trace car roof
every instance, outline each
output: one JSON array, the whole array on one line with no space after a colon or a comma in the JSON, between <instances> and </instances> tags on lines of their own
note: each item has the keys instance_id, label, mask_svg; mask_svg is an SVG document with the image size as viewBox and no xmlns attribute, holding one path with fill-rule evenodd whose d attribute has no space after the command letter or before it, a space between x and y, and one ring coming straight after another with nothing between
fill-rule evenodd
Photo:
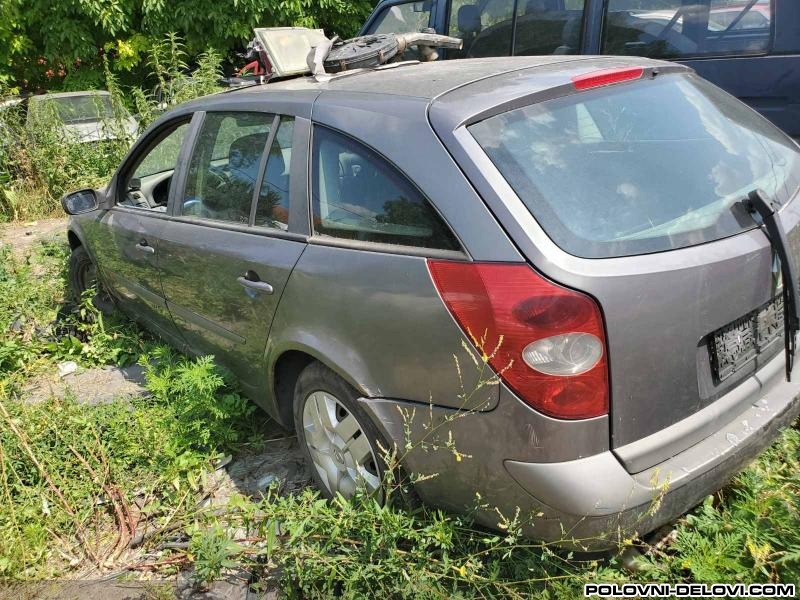
<instances>
[{"instance_id":1,"label":"car roof","mask_svg":"<svg viewBox=\"0 0 800 600\"><path fill-rule=\"evenodd\" d=\"M427 108L447 99L454 111L453 120L461 121L493 104L506 101L510 98L550 89L569 83L573 76L601 69L625 66L660 67L686 69L675 64L638 57L611 57L568 55L551 56L501 57L424 62L397 63L377 69L354 71L320 82L309 76L241 88L236 88L185 103L168 112L156 122L155 127L174 117L200 110L255 110L267 103L275 112L311 118L311 112L334 106L347 107L359 104L363 110L379 113L388 109L384 101L390 99L395 110L402 110L401 106L424 118Z\"/></svg>"},{"instance_id":2,"label":"car roof","mask_svg":"<svg viewBox=\"0 0 800 600\"><path fill-rule=\"evenodd\" d=\"M318 82L310 77L297 78L244 89L236 93L257 94L282 90L287 91L312 90L334 92L368 93L406 97L433 99L447 92L484 79L523 69L531 69L576 61L588 65L598 61L598 57L567 55L555 56L499 57L438 61L423 63L413 61L386 65L382 68L346 73L333 77L329 82ZM646 59L637 59L643 64L650 62Z\"/></svg>"}]
</instances>

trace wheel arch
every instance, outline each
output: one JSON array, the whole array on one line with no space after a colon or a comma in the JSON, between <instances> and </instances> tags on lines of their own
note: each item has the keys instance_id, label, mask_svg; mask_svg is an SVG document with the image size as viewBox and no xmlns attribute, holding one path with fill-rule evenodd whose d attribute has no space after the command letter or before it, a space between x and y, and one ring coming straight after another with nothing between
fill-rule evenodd
<instances>
[{"instance_id":1,"label":"wheel arch","mask_svg":"<svg viewBox=\"0 0 800 600\"><path fill-rule=\"evenodd\" d=\"M74 250L80 246L84 245L83 241L74 229L68 229L67 233L67 237L69 245L71 250Z\"/></svg>"},{"instance_id":2,"label":"wheel arch","mask_svg":"<svg viewBox=\"0 0 800 600\"><path fill-rule=\"evenodd\" d=\"M294 390L298 377L305 367L315 361L320 363L339 376L361 396L370 397L374 395L369 392L370 384L365 385L364 364L350 353L338 352L334 354L305 343L296 342L283 345L280 349L274 348L267 353L275 358L267 361L270 366L269 388L272 393L274 404L274 415L284 427L291 428L294 424L293 408ZM341 364L330 358L332 356L343 356L348 358L349 364Z\"/></svg>"}]
</instances>

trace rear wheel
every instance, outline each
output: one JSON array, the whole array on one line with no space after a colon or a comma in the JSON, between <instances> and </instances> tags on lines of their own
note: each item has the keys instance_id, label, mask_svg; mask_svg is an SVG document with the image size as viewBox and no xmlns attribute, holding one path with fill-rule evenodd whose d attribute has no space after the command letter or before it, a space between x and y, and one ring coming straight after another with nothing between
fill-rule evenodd
<instances>
[{"instance_id":1,"label":"rear wheel","mask_svg":"<svg viewBox=\"0 0 800 600\"><path fill-rule=\"evenodd\" d=\"M313 362L304 369L297 381L294 397L294 413L295 427L302 450L312 468L313 477L320 488L327 497L331 498L338 494L351 499L359 488L383 501L382 487L384 468L378 443L379 433L358 404L358 395L345 381L319 362Z\"/></svg>"}]
</instances>

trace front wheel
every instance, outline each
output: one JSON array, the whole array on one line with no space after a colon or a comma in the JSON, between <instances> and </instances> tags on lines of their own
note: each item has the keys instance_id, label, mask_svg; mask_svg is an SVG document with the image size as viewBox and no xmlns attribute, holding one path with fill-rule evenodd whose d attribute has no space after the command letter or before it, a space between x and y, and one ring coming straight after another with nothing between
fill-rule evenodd
<instances>
[{"instance_id":1,"label":"front wheel","mask_svg":"<svg viewBox=\"0 0 800 600\"><path fill-rule=\"evenodd\" d=\"M68 273L69 290L70 301L77 306L82 302L84 294L87 290L97 288L97 293L93 299L93 304L103 313L107 315L114 311L113 301L103 293L97 278L97 268L86 250L83 246L77 246L70 255Z\"/></svg>"},{"instance_id":2,"label":"front wheel","mask_svg":"<svg viewBox=\"0 0 800 600\"><path fill-rule=\"evenodd\" d=\"M345 381L319 362L313 362L306 367L300 375L295 388L294 401L294 413L295 427L303 454L312 466L313 477L325 496L331 498L338 494L351 499L359 488L383 501L382 485L385 467L380 454L379 433L358 404L358 395Z\"/></svg>"},{"instance_id":3,"label":"front wheel","mask_svg":"<svg viewBox=\"0 0 800 600\"><path fill-rule=\"evenodd\" d=\"M71 299L75 302L80 302L85 292L93 287L97 285L97 271L95 266L88 253L83 246L79 246L72 250L69 261L69 279Z\"/></svg>"}]
</instances>

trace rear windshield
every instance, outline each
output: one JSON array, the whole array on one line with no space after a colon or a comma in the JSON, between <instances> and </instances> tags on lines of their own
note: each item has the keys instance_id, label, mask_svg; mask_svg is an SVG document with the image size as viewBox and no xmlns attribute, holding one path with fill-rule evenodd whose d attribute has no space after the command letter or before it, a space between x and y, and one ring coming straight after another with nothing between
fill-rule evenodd
<instances>
[{"instance_id":1,"label":"rear windshield","mask_svg":"<svg viewBox=\"0 0 800 600\"><path fill-rule=\"evenodd\" d=\"M800 185L800 153L794 143L775 127L735 99L693 74L664 74L659 78L583 92L503 113L468 127L471 133L554 242L572 255L589 258L605 258L665 251L721 239L755 227L755 223L738 202L758 187L782 204L790 200Z\"/></svg>"}]
</instances>

